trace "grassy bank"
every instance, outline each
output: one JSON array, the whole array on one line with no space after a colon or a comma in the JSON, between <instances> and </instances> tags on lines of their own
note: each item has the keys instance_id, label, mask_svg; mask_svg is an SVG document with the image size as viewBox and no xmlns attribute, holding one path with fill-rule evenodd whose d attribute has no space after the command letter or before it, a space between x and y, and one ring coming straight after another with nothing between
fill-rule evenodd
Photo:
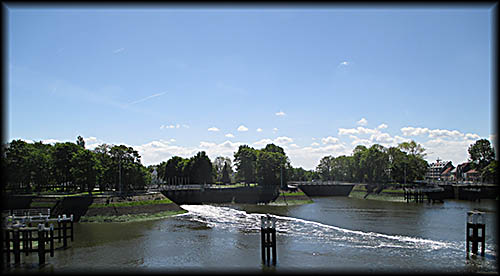
<instances>
[{"instance_id":1,"label":"grassy bank","mask_svg":"<svg viewBox=\"0 0 500 276\"><path fill-rule=\"evenodd\" d=\"M80 218L80 222L85 223L93 223L98 222L96 223L111 222L124 222L143 221L159 219L165 218L179 214L186 213L186 210L181 210L177 211L167 211L149 214L148 213L140 214L132 214L116 216L83 216Z\"/></svg>"},{"instance_id":2,"label":"grassy bank","mask_svg":"<svg viewBox=\"0 0 500 276\"><path fill-rule=\"evenodd\" d=\"M141 201L121 202L115 202L107 204L105 203L94 203L89 206L89 208L95 208L114 207L118 207L139 206L143 205L160 204L168 204L173 203L170 199L166 198L168 199L156 200L145 200Z\"/></svg>"},{"instance_id":3,"label":"grassy bank","mask_svg":"<svg viewBox=\"0 0 500 276\"><path fill-rule=\"evenodd\" d=\"M313 203L313 201L306 195L302 192L301 191L297 192L282 192L278 198L273 202L269 203L269 205L276 206L299 205Z\"/></svg>"},{"instance_id":4,"label":"grassy bank","mask_svg":"<svg viewBox=\"0 0 500 276\"><path fill-rule=\"evenodd\" d=\"M366 196L367 192L364 186L355 186L349 195L349 197L354 198L370 200L388 201L395 202L404 202L404 191L401 189L391 189L393 188L384 189L379 193L377 194L373 193L369 194L365 199L365 194Z\"/></svg>"}]
</instances>

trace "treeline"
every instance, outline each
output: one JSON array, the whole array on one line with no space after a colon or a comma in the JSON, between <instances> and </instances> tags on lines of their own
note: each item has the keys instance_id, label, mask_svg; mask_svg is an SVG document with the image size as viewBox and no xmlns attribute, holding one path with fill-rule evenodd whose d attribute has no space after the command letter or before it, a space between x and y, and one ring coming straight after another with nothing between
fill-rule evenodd
<instances>
[{"instance_id":1,"label":"treeline","mask_svg":"<svg viewBox=\"0 0 500 276\"><path fill-rule=\"evenodd\" d=\"M151 176L146 167L141 164L140 155L133 148L122 145L110 145L104 144L100 145L93 150L85 149L85 142L80 135L75 143L68 142L51 145L40 142L29 143L21 140L14 140L6 145L3 151L2 165L8 172L5 176L3 187L4 191L41 192L50 190L54 191L73 192L77 191L90 193L97 186L100 191L119 190L126 191L144 189L145 185L150 183Z\"/></svg>"},{"instance_id":2,"label":"treeline","mask_svg":"<svg viewBox=\"0 0 500 276\"><path fill-rule=\"evenodd\" d=\"M190 158L184 158L177 156L173 156L168 161L163 162L156 166L158 176L165 184L174 185L188 183L194 184L215 183L227 184L236 182L255 183L262 185L278 185L282 182L280 177L283 175L283 183L286 183L287 173L291 168L289 159L282 148L273 144L269 144L264 148L259 150L245 145L240 146L238 150L234 155L234 162L237 173L233 172L231 159L227 157L216 157L213 165L204 151L199 152L194 156Z\"/></svg>"},{"instance_id":3,"label":"treeline","mask_svg":"<svg viewBox=\"0 0 500 276\"><path fill-rule=\"evenodd\" d=\"M401 143L396 147L385 148L377 143L368 148L362 145L356 146L351 156L342 155L337 157L329 156L323 157L316 169L320 179L325 180L341 181L363 183L379 183L377 184L392 182L404 183L424 179L428 164L424 159L425 153L425 149L413 141Z\"/></svg>"}]
</instances>

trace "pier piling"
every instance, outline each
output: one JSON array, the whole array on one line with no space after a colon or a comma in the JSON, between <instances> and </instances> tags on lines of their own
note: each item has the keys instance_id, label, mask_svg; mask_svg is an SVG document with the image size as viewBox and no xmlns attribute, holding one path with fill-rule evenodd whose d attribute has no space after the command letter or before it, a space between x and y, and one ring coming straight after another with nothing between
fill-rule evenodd
<instances>
[{"instance_id":1,"label":"pier piling","mask_svg":"<svg viewBox=\"0 0 500 276\"><path fill-rule=\"evenodd\" d=\"M272 265L276 265L277 260L276 243L276 218L267 215L261 217L261 246L262 262L268 265L270 264L272 258ZM271 256L272 252L272 257Z\"/></svg>"},{"instance_id":2,"label":"pier piling","mask_svg":"<svg viewBox=\"0 0 500 276\"><path fill-rule=\"evenodd\" d=\"M477 255L478 251L478 246L481 242L481 256L484 256L485 252L485 232L484 213L477 211L468 211L467 214L466 238L466 245L467 257L469 257L469 250L472 249L472 254ZM470 244L472 241L472 248L470 248ZM479 230L481 230L481 235L479 235Z\"/></svg>"}]
</instances>

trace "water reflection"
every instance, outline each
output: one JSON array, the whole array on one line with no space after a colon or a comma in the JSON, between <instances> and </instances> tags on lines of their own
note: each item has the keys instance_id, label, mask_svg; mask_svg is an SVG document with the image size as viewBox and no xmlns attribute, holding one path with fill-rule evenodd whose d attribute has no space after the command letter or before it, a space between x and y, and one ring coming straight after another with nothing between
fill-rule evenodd
<instances>
[{"instance_id":1,"label":"water reflection","mask_svg":"<svg viewBox=\"0 0 500 276\"><path fill-rule=\"evenodd\" d=\"M314 203L300 206L233 205L229 206L191 205L181 206L189 212L165 219L130 223L75 223L75 241L68 250L57 250L55 258L48 258L48 264L41 271L78 271L121 270L129 273L131 269L162 270L174 271L180 269L209 270L241 269L289 271L294 272L298 269L318 269L380 271L406 270L427 272L436 270L449 272L486 271L496 271L496 201L478 203L453 201L440 204L413 204L371 201L347 198L317 198ZM465 258L465 212L478 207L486 209L487 239L486 257ZM268 213L277 216L277 245L278 263L276 268L262 267L260 253L260 217ZM31 262L27 261L18 271L37 270L37 258L34 254Z\"/></svg>"}]
</instances>

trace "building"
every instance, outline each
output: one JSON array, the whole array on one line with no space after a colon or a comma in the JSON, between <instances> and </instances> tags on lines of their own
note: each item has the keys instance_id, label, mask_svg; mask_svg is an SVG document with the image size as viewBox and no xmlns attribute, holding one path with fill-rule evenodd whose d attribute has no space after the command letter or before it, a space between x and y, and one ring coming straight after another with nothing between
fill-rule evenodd
<instances>
[{"instance_id":1,"label":"building","mask_svg":"<svg viewBox=\"0 0 500 276\"><path fill-rule=\"evenodd\" d=\"M426 174L426 179L433 180L444 180L442 175L446 170L446 180L448 179L451 171L454 167L451 161L445 161L441 160L438 158L435 163L430 164L428 170ZM452 168L451 169L447 171L448 168Z\"/></svg>"}]
</instances>

